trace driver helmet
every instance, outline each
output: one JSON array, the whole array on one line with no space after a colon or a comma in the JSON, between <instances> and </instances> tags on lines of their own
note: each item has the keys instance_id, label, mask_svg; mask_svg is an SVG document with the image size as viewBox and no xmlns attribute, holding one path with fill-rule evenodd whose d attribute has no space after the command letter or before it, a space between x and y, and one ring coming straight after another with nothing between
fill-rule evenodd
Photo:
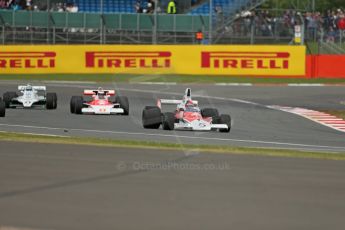
<instances>
[{"instance_id":1,"label":"driver helmet","mask_svg":"<svg viewBox=\"0 0 345 230\"><path fill-rule=\"evenodd\" d=\"M103 95L104 97L105 93L102 87L99 87L98 89L98 93L96 94L101 95Z\"/></svg>"},{"instance_id":2,"label":"driver helmet","mask_svg":"<svg viewBox=\"0 0 345 230\"><path fill-rule=\"evenodd\" d=\"M33 88L32 87L29 83L26 87L26 90L31 91L32 91Z\"/></svg>"},{"instance_id":3,"label":"driver helmet","mask_svg":"<svg viewBox=\"0 0 345 230\"><path fill-rule=\"evenodd\" d=\"M102 87L99 87L98 89L98 93L103 93L104 95L104 91Z\"/></svg>"},{"instance_id":4,"label":"driver helmet","mask_svg":"<svg viewBox=\"0 0 345 230\"><path fill-rule=\"evenodd\" d=\"M187 107L194 107L195 106L192 100L187 100L186 104L184 105Z\"/></svg>"}]
</instances>

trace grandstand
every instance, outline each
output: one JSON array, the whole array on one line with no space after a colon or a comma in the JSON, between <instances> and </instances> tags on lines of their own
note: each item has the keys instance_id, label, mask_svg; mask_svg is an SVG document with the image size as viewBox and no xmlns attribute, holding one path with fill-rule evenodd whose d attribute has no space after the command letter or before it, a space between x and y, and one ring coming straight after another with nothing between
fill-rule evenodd
<instances>
[{"instance_id":1,"label":"grandstand","mask_svg":"<svg viewBox=\"0 0 345 230\"><path fill-rule=\"evenodd\" d=\"M104 1L103 12L106 13L114 12L121 13L135 13L134 6L136 2L136 0L116 0L118 1L110 0L106 0ZM75 2L78 6L79 7L79 11L84 12L93 13L102 11L101 5L101 1L99 0L75 0Z\"/></svg>"},{"instance_id":2,"label":"grandstand","mask_svg":"<svg viewBox=\"0 0 345 230\"><path fill-rule=\"evenodd\" d=\"M74 13L57 11L55 7L61 0L43 0L48 3L45 11L32 11L22 10L18 11L8 10L0 10L0 43L5 44L18 44L22 43L41 44L73 44L77 43L86 44L195 44L195 33L201 29L205 35L205 43L227 44L232 43L281 43L285 44L292 40L293 33L290 28L283 27L280 23L272 26L273 30L268 33L264 33L261 28L257 27L253 23L249 24L239 20L235 21L237 12L249 11L265 0L226 0L200 1L192 7L192 1L179 0L180 14L168 15L163 12L155 14L134 13L137 0L67 0L78 5L78 12ZM161 9L165 9L168 0L159 0ZM215 13L220 7L221 13ZM146 5L146 0L141 3Z\"/></svg>"},{"instance_id":3,"label":"grandstand","mask_svg":"<svg viewBox=\"0 0 345 230\"><path fill-rule=\"evenodd\" d=\"M104 1L96 0L74 0L73 2L78 5L79 9L79 11L83 12L92 13L100 12L107 13L136 13L135 7L134 7L138 2L138 0L102 0ZM191 1L187 1L183 0L185 1L180 1L179 8L182 12L189 9L191 6ZM159 2L159 6L163 9L165 9L167 5L168 1L169 0L160 0ZM140 3L141 8L145 8L147 5L148 0L141 0ZM103 8L102 5L102 1L103 3Z\"/></svg>"},{"instance_id":4,"label":"grandstand","mask_svg":"<svg viewBox=\"0 0 345 230\"><path fill-rule=\"evenodd\" d=\"M213 0L211 5L209 0L192 9L189 13L193 15L208 15L211 13L217 13L217 9L221 11L221 13L228 15L234 15L239 12L245 10L249 10L263 3L265 1L263 0ZM210 11L210 5L214 6L213 7L213 12Z\"/></svg>"}]
</instances>

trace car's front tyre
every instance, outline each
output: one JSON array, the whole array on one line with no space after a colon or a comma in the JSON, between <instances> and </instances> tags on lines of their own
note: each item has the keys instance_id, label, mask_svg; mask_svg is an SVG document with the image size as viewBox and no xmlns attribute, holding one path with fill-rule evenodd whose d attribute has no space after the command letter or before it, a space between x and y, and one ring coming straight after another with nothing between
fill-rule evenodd
<instances>
[{"instance_id":1,"label":"car's front tyre","mask_svg":"<svg viewBox=\"0 0 345 230\"><path fill-rule=\"evenodd\" d=\"M11 104L12 99L18 97L18 96L16 92L5 92L3 95L3 100L5 103L5 107L8 108L10 107L10 102Z\"/></svg>"},{"instance_id":2,"label":"car's front tyre","mask_svg":"<svg viewBox=\"0 0 345 230\"><path fill-rule=\"evenodd\" d=\"M166 113L164 113L162 119L163 119L162 124L164 130L174 130L175 117L174 113L168 112Z\"/></svg>"},{"instance_id":3,"label":"car's front tyre","mask_svg":"<svg viewBox=\"0 0 345 230\"><path fill-rule=\"evenodd\" d=\"M55 109L56 109L57 105L57 98L56 93L47 93L46 96L46 109L50 110Z\"/></svg>"},{"instance_id":4,"label":"car's front tyre","mask_svg":"<svg viewBox=\"0 0 345 230\"><path fill-rule=\"evenodd\" d=\"M230 132L231 128L231 119L230 115L225 114L221 114L223 115L220 115L220 124L225 124L229 127L226 129L219 129L220 132L228 132L226 133Z\"/></svg>"},{"instance_id":5,"label":"car's front tyre","mask_svg":"<svg viewBox=\"0 0 345 230\"><path fill-rule=\"evenodd\" d=\"M75 105L75 111L74 109L75 114L82 114L82 110L84 102L83 99L83 97L79 96L77 96L74 101Z\"/></svg>"},{"instance_id":6,"label":"car's front tyre","mask_svg":"<svg viewBox=\"0 0 345 230\"><path fill-rule=\"evenodd\" d=\"M124 110L123 116L124 115L129 115L129 102L127 97L125 96L117 96L116 99L117 103L119 103L121 108Z\"/></svg>"}]
</instances>

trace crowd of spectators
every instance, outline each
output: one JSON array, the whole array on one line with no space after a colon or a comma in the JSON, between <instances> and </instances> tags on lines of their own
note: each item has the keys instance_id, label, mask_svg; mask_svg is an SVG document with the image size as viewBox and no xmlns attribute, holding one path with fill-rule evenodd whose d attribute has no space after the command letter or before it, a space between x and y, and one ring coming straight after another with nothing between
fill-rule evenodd
<instances>
[{"instance_id":1,"label":"crowd of spectators","mask_svg":"<svg viewBox=\"0 0 345 230\"><path fill-rule=\"evenodd\" d=\"M305 25L305 39L316 41L321 38L328 42L334 42L338 40L342 37L345 30L345 10L341 8L327 11L323 13L319 12L305 12L301 13L294 10L286 10L282 12L266 10L257 10L249 11L245 10L237 12L234 22L231 27L223 26L226 12L224 12L221 6L216 5L214 11L217 18L218 27L223 27L227 31L239 36L246 36L254 33L260 36L291 36L294 32L295 25ZM27 10L47 10L47 6L41 5L42 1L28 0L0 0L0 9ZM159 13L163 13L166 11L161 9L156 0L137 0L134 6L135 12L151 14L155 12ZM73 0L67 0L57 3L49 7L51 11L65 12L78 12L78 7ZM200 4L200 0L193 0L190 2L194 5Z\"/></svg>"},{"instance_id":2,"label":"crowd of spectators","mask_svg":"<svg viewBox=\"0 0 345 230\"><path fill-rule=\"evenodd\" d=\"M68 1L63 3L62 2L56 3L56 4L52 6L50 10L52 11L63 12L68 12L72 13L80 11L79 10L79 9L77 5L77 4L72 1Z\"/></svg>"},{"instance_id":3,"label":"crowd of spectators","mask_svg":"<svg viewBox=\"0 0 345 230\"><path fill-rule=\"evenodd\" d=\"M342 9L338 9L334 10L328 10L323 14L319 12L306 12L302 13L294 10L287 10L282 13L267 10L245 11L245 10L236 14L236 18L230 31L237 35L248 35L254 31L255 35L266 36L286 36L293 35L294 31L295 25L304 25L305 37L308 40L316 41L321 38L328 42L338 41L345 29L345 11ZM219 17L223 17L223 15L217 12L223 12L220 10L215 8L216 13ZM217 20L221 22L223 20Z\"/></svg>"},{"instance_id":4,"label":"crowd of spectators","mask_svg":"<svg viewBox=\"0 0 345 230\"><path fill-rule=\"evenodd\" d=\"M42 10L47 10L48 6L46 1L39 1L35 2L34 0L0 0L0 9L24 10L33 10L37 11ZM75 1L68 0L67 1L63 1L59 3L56 3L51 6L50 5L50 10L52 11L65 12L63 11L70 12L78 12L78 6L73 2Z\"/></svg>"},{"instance_id":5,"label":"crowd of spectators","mask_svg":"<svg viewBox=\"0 0 345 230\"><path fill-rule=\"evenodd\" d=\"M0 9L5 9L22 10L38 10L37 5L34 5L33 0L0 0Z\"/></svg>"},{"instance_id":6,"label":"crowd of spectators","mask_svg":"<svg viewBox=\"0 0 345 230\"><path fill-rule=\"evenodd\" d=\"M140 0L137 0L134 6L136 14L137 13L146 13L151 14L155 12L155 8L157 4L156 5L156 0L149 0L144 2ZM157 12L160 13L161 11L161 9L158 5Z\"/></svg>"},{"instance_id":7,"label":"crowd of spectators","mask_svg":"<svg viewBox=\"0 0 345 230\"><path fill-rule=\"evenodd\" d=\"M171 8L169 11L169 4L173 3L176 12L178 7L179 2L175 0L160 0L158 5L157 2L159 0L137 0L134 6L134 11L137 13L146 13L151 14L155 12L155 8L157 7L156 12L159 13L166 13L171 14ZM194 7L203 3L205 2L202 0L188 0L190 1L186 1L186 5L190 7Z\"/></svg>"}]
</instances>

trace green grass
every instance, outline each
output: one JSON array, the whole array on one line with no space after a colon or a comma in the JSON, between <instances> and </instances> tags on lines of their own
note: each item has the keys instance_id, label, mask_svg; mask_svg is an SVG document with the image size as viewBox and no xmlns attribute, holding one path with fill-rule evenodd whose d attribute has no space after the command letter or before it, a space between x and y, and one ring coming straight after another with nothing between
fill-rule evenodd
<instances>
[{"instance_id":1,"label":"green grass","mask_svg":"<svg viewBox=\"0 0 345 230\"><path fill-rule=\"evenodd\" d=\"M310 152L302 151L280 149L256 148L235 147L223 146L197 145L185 145L169 143L126 140L117 140L94 138L68 137L59 137L36 135L4 132L0 132L0 141L7 141L24 142L37 143L66 144L111 147L132 148L164 150L197 151L207 153L236 154L246 155L263 156L285 157L318 159L337 160L345 160L345 153Z\"/></svg>"},{"instance_id":2,"label":"green grass","mask_svg":"<svg viewBox=\"0 0 345 230\"><path fill-rule=\"evenodd\" d=\"M315 54L313 55L322 54L332 54L332 51L326 49L321 47L320 46L318 42L306 42L307 50L307 54ZM339 48L345 50L345 43L339 44L340 43L335 43Z\"/></svg>"},{"instance_id":3,"label":"green grass","mask_svg":"<svg viewBox=\"0 0 345 230\"><path fill-rule=\"evenodd\" d=\"M328 113L332 115L336 116L340 118L345 119L345 109L343 110L325 110L322 112Z\"/></svg>"},{"instance_id":4,"label":"green grass","mask_svg":"<svg viewBox=\"0 0 345 230\"><path fill-rule=\"evenodd\" d=\"M316 83L339 84L345 84L345 78L325 79L316 79L298 78L300 77L292 78L285 78L281 77L277 78L259 77L244 77L222 76L205 76L183 75L149 75L141 76L143 75L113 74L100 74L96 75L92 74L61 74L39 75L12 75L2 74L0 76L0 80L36 81L48 80L57 81L83 81L106 82L133 82L131 83L140 82L166 82L189 83L198 83L202 84L213 83L243 83L266 84L275 84L298 83Z\"/></svg>"}]
</instances>

